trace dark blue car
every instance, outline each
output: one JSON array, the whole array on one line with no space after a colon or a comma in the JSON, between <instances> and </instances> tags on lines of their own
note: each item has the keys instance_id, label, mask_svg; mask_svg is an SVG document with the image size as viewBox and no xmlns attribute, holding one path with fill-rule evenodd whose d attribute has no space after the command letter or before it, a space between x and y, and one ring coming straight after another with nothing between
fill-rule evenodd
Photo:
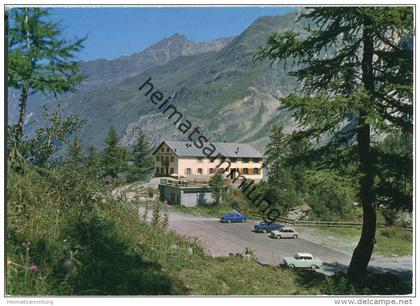
<instances>
[{"instance_id":1,"label":"dark blue car","mask_svg":"<svg viewBox=\"0 0 420 306\"><path fill-rule=\"evenodd\" d=\"M256 232L264 232L264 233L273 231L274 230L278 230L284 227L284 225L278 223L272 222L271 223L265 222L260 222L260 223L255 225L254 228Z\"/></svg>"},{"instance_id":2,"label":"dark blue car","mask_svg":"<svg viewBox=\"0 0 420 306\"><path fill-rule=\"evenodd\" d=\"M220 217L220 222L232 223L235 222L246 222L247 218L247 217L235 211L232 211Z\"/></svg>"}]
</instances>

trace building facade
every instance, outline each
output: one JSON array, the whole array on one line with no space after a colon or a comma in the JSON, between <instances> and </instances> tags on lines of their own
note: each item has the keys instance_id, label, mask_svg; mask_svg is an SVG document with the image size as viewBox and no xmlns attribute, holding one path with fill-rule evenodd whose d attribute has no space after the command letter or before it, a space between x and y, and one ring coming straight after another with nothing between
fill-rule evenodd
<instances>
[{"instance_id":1,"label":"building facade","mask_svg":"<svg viewBox=\"0 0 420 306\"><path fill-rule=\"evenodd\" d=\"M213 154L209 156L204 154L203 150L196 147L190 142L168 141L163 141L153 152L155 176L192 177L200 177L211 176L216 173L227 170L224 175L228 178L233 179L238 176L241 175L247 179L257 180L261 180L263 176L263 155L249 144L239 143L212 143L216 149Z\"/></svg>"},{"instance_id":2,"label":"building facade","mask_svg":"<svg viewBox=\"0 0 420 306\"><path fill-rule=\"evenodd\" d=\"M198 205L208 205L214 203L214 198L209 186L201 185L182 185L175 181L169 181L162 178L159 187L159 196L162 201L167 201L168 204L177 205L182 205L188 207L192 207Z\"/></svg>"}]
</instances>

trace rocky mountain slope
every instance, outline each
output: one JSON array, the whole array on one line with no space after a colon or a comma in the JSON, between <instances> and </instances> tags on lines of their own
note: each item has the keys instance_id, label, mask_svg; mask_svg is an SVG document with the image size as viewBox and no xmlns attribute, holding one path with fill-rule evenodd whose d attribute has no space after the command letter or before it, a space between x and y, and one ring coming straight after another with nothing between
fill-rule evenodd
<instances>
[{"instance_id":1,"label":"rocky mountain slope","mask_svg":"<svg viewBox=\"0 0 420 306\"><path fill-rule=\"evenodd\" d=\"M222 38L214 40L202 42L194 42L188 39L182 34L176 33L169 37L165 38L141 52L136 53L129 56L124 56L111 60L101 59L81 62L80 67L81 73L87 78L78 86L78 91L87 94L96 87L103 86L110 86L130 77L140 73L154 66L163 65L180 56L194 55L211 51L218 51L228 44L233 38ZM29 130L37 125L35 121L39 120L42 111L42 107L46 106L50 109L52 109L65 98L67 102L71 103L73 95L69 94L66 96L55 99L48 98L40 94L36 94L30 98L29 105L29 114L27 120ZM9 122L16 122L18 111L17 109L19 93L9 88Z\"/></svg>"},{"instance_id":2,"label":"rocky mountain slope","mask_svg":"<svg viewBox=\"0 0 420 306\"><path fill-rule=\"evenodd\" d=\"M259 18L238 36L232 39L223 39L206 43L189 43L185 37L176 35L155 45L141 53L117 59L106 65L98 61L83 63L82 68L84 72L94 71L78 92L59 99L65 112L76 114L88 121L79 133L83 144L101 147L110 126L114 126L122 136L122 143L128 147L132 144L139 130L143 130L153 143L157 143L163 139L173 139L186 140L184 135L175 129L172 121L167 119L167 114L163 114L138 89L150 76L155 87L160 90L165 97L172 96L174 105L195 126L200 127L201 133L214 141L227 141L250 142L262 151L267 140L268 132L273 123L281 123L290 129L295 128L289 113L279 109L278 97L284 96L294 89L294 81L287 73L287 66L252 61L253 52L260 46L265 45L266 38L274 31L284 31L290 28L300 29L301 25L296 22L296 12L284 15ZM39 124L39 108L38 114L32 114L26 126L30 129Z\"/></svg>"},{"instance_id":3,"label":"rocky mountain slope","mask_svg":"<svg viewBox=\"0 0 420 306\"><path fill-rule=\"evenodd\" d=\"M135 75L155 66L163 65L180 56L185 56L221 50L232 38L223 38L205 42L194 42L189 40L182 34L176 33L169 37L162 40L141 52L133 54L129 56L123 56L113 60L108 60L100 59L81 63L81 71L84 75L88 76L87 80L82 84L85 86L115 83Z\"/></svg>"}]
</instances>

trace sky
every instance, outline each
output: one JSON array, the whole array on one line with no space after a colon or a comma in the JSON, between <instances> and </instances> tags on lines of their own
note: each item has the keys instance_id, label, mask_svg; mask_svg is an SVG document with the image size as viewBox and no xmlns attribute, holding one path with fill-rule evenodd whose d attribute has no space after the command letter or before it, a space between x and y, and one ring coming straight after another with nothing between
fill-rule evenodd
<instances>
[{"instance_id":1,"label":"sky","mask_svg":"<svg viewBox=\"0 0 420 306\"><path fill-rule=\"evenodd\" d=\"M164 38L176 33L184 34L187 38L193 41L204 41L224 37L238 35L260 16L279 15L292 11L294 8L280 7L195 7L172 8L130 7L126 8L55 8L51 11L53 20L61 20L65 36L70 38L87 36L84 49L79 55L79 59L84 61L102 58L107 59L112 59L125 55L129 55L141 51Z\"/></svg>"}]
</instances>

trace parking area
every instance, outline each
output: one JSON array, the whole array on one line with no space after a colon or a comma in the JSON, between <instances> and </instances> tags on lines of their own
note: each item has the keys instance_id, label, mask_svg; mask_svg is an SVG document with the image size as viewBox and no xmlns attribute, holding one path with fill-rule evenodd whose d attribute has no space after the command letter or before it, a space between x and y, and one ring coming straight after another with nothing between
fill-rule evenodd
<instances>
[{"instance_id":1,"label":"parking area","mask_svg":"<svg viewBox=\"0 0 420 306\"><path fill-rule=\"evenodd\" d=\"M273 265L278 265L283 259L283 257L290 256L298 252L305 252L310 253L328 263L341 263L348 264L350 260L349 256L326 247L316 244L301 238L295 239L274 239L270 237L270 233L256 233L253 229L255 223L251 221L244 223L220 223L217 219L196 217L192 216L191 220L188 218L176 217L172 215L170 219L170 229L174 230L178 233L184 235L198 237L203 246L214 256L227 256L231 253L243 253L246 246L254 251L257 258L261 263Z\"/></svg>"},{"instance_id":2,"label":"parking area","mask_svg":"<svg viewBox=\"0 0 420 306\"><path fill-rule=\"evenodd\" d=\"M197 237L203 246L214 256L227 256L231 253L243 253L246 246L253 250L256 256L258 261L264 264L277 265L283 260L283 257L290 256L298 252L310 253L316 257L322 259L325 264L321 272L329 274L338 270L345 270L350 262L351 254L339 251L321 244L310 236L306 236L306 232L304 228L295 228L302 235L297 239L276 239L270 238L270 233L254 233L254 228L255 222L249 220L245 223L220 223L217 218L206 217L183 214L176 212L170 212L169 225L170 229L182 235L193 237ZM400 276L407 281L410 282L412 278L412 256L398 257L383 257L375 256L370 265L371 269L386 272L391 272Z\"/></svg>"}]
</instances>

